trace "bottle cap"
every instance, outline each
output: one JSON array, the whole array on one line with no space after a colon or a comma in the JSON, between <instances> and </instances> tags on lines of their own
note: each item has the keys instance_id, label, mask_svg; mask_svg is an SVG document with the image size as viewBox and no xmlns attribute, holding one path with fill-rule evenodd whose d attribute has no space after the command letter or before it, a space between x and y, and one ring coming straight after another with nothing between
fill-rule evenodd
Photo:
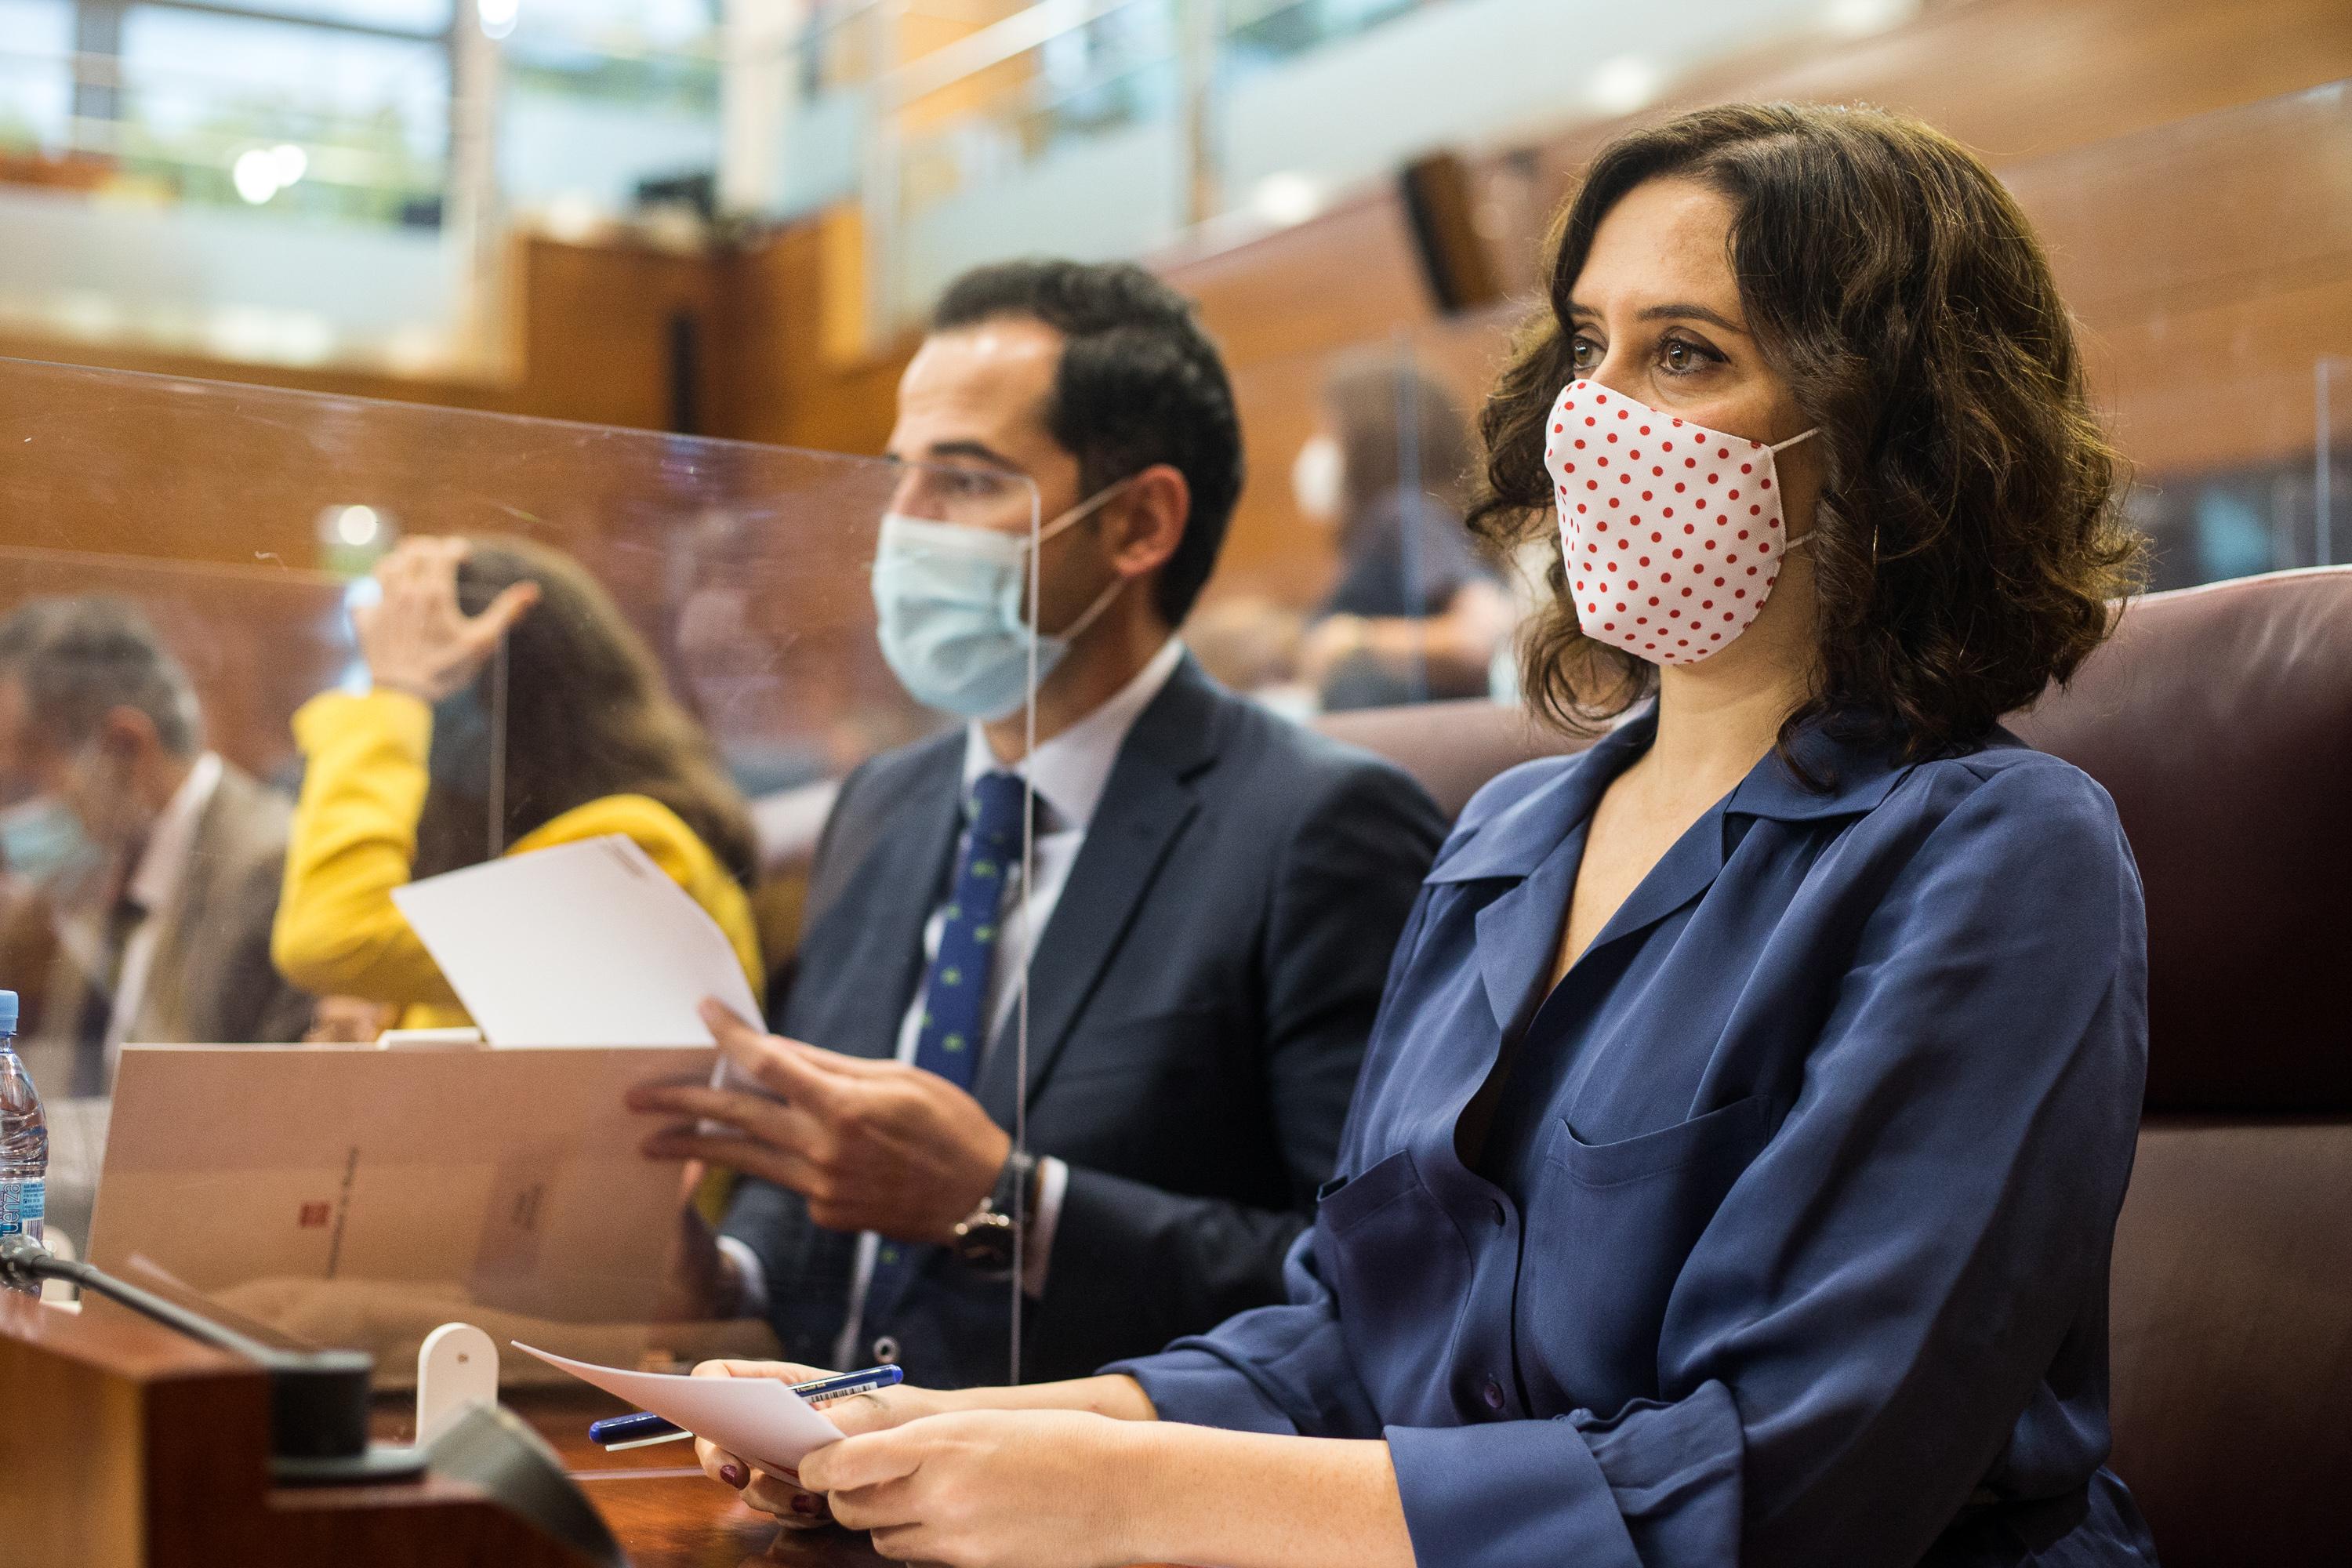
<instances>
[{"instance_id":1,"label":"bottle cap","mask_svg":"<svg viewBox=\"0 0 2352 1568\"><path fill-rule=\"evenodd\" d=\"M13 991L0 990L0 1037L16 1034L19 1015L19 1001L17 994Z\"/></svg>"}]
</instances>

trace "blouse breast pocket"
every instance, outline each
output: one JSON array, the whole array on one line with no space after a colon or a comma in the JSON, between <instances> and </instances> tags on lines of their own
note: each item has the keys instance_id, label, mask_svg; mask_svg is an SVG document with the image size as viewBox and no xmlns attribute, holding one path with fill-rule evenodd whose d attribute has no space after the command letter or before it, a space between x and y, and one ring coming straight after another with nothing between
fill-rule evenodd
<instances>
[{"instance_id":1,"label":"blouse breast pocket","mask_svg":"<svg viewBox=\"0 0 2352 1568\"><path fill-rule=\"evenodd\" d=\"M1770 1135L1769 1103L1753 1095L1683 1122L1628 1139L1599 1144L1584 1142L1564 1119L1556 1124L1529 1214L1519 1307L1521 1342L1553 1379L1567 1407L1588 1406L1605 1415L1633 1398L1656 1397L1657 1350L1666 1307L1685 1259L1724 1199Z\"/></svg>"},{"instance_id":2,"label":"blouse breast pocket","mask_svg":"<svg viewBox=\"0 0 2352 1568\"><path fill-rule=\"evenodd\" d=\"M1433 1369L1441 1363L1469 1284L1470 1261L1460 1235L1423 1183L1409 1150L1398 1152L1336 1187L1327 1187L1318 1210L1315 1243L1318 1268L1338 1301L1342 1335L1360 1379L1384 1417L1427 1405Z\"/></svg>"}]
</instances>

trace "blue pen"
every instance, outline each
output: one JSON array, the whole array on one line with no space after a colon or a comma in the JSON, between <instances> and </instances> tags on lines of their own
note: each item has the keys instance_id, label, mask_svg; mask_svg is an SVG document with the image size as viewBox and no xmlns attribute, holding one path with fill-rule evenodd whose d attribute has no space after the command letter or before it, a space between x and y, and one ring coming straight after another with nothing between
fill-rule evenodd
<instances>
[{"instance_id":1,"label":"blue pen","mask_svg":"<svg viewBox=\"0 0 2352 1568\"><path fill-rule=\"evenodd\" d=\"M678 1439L692 1436L661 1416L645 1411L593 1422L587 1430L592 1442L610 1451ZM904 1379L903 1368L887 1365L793 1385L793 1392L812 1405L897 1384Z\"/></svg>"}]
</instances>

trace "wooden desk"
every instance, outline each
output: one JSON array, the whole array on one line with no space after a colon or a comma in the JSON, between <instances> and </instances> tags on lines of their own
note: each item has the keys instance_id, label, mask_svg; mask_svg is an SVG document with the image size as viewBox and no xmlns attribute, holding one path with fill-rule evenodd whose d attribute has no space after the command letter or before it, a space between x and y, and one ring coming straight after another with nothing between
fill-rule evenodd
<instances>
[{"instance_id":1,"label":"wooden desk","mask_svg":"<svg viewBox=\"0 0 2352 1568\"><path fill-rule=\"evenodd\" d=\"M779 1563L804 1568L869 1568L883 1563L862 1536L835 1529L814 1531L784 1529L770 1517L745 1507L733 1493L706 1478L695 1464L691 1443L678 1442L608 1454L587 1440L586 1428L593 1420L625 1413L629 1407L596 1391L519 1393L505 1401L559 1451L567 1469L604 1518L637 1568L772 1568ZM405 1442L413 1436L413 1405L387 1398L380 1404L375 1433L380 1440Z\"/></svg>"},{"instance_id":2,"label":"wooden desk","mask_svg":"<svg viewBox=\"0 0 2352 1568\"><path fill-rule=\"evenodd\" d=\"M436 1568L549 1568L579 1561L463 1481L444 1478L375 1486L268 1489L257 1472L268 1438L267 1384L257 1369L103 1300L67 1313L3 1292L0 1299L0 1568L280 1568L289 1563L377 1568L431 1563ZM862 1537L838 1531L786 1531L695 1469L690 1444L670 1444L606 1455L586 1439L587 1423L625 1407L586 1388L516 1394L509 1404L547 1438L638 1568L866 1567L882 1563ZM413 1437L414 1397L380 1398L371 1425L378 1440L404 1442Z\"/></svg>"},{"instance_id":3,"label":"wooden desk","mask_svg":"<svg viewBox=\"0 0 2352 1568\"><path fill-rule=\"evenodd\" d=\"M278 1568L290 1563L378 1568L429 1563L436 1568L551 1568L580 1560L465 1482L447 1477L352 1487L267 1488L258 1472L268 1436L267 1384L256 1369L102 1300L72 1314L0 1293L0 1406L11 1413L0 1435L0 1568ZM587 1387L514 1393L507 1404L543 1436L638 1568L876 1568L883 1563L863 1536L838 1530L789 1531L701 1475L687 1442L605 1453L587 1440L588 1423L627 1407ZM371 1428L378 1442L413 1440L414 1397L387 1395L376 1402Z\"/></svg>"},{"instance_id":4,"label":"wooden desk","mask_svg":"<svg viewBox=\"0 0 2352 1568\"><path fill-rule=\"evenodd\" d=\"M557 1448L572 1475L597 1507L637 1568L877 1568L887 1564L862 1535L834 1528L818 1531L789 1530L742 1504L735 1495L708 1479L694 1464L690 1443L667 1444L607 1455L585 1438L590 1421L625 1412L626 1406L593 1390L518 1394L506 1401ZM380 1436L405 1440L409 1434L399 1426L381 1425Z\"/></svg>"}]
</instances>

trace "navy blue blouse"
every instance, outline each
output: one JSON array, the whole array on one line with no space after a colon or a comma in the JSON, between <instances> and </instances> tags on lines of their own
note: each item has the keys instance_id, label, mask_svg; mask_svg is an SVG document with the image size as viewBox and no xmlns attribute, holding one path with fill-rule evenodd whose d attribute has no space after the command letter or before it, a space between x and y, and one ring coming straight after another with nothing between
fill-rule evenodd
<instances>
[{"instance_id":1,"label":"navy blue blouse","mask_svg":"<svg viewBox=\"0 0 2352 1568\"><path fill-rule=\"evenodd\" d=\"M2002 735L1972 755L1909 767L1808 730L1799 755L1833 787L1810 791L1772 754L1671 847L1549 996L1543 994L1594 804L1654 734L1654 713L1635 719L1580 756L1522 766L1482 791L1439 856L1398 949L1334 1179L1288 1263L1291 1299L1114 1370L1136 1375L1164 1418L1249 1430L1386 1439L1422 1568L1727 1568L1733 1564L2149 1564L2156 1559L2130 1496L2107 1471L2106 1291L2111 1237L2134 1153L2146 1055L2144 920L2137 870L2107 795L2081 771ZM1519 1039L1483 1177L1456 1156L1455 1122L1510 1039Z\"/></svg>"}]
</instances>

